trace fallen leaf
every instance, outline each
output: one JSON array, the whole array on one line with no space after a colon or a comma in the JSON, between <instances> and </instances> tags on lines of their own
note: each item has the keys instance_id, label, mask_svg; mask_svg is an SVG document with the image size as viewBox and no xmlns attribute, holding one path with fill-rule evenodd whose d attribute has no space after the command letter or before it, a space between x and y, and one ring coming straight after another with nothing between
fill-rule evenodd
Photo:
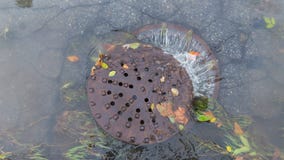
<instances>
[{"instance_id":1,"label":"fallen leaf","mask_svg":"<svg viewBox=\"0 0 284 160\"><path fill-rule=\"evenodd\" d=\"M155 105L157 106L156 107L160 114L165 117L169 117L174 115L172 108L172 103L168 102L164 102L160 104Z\"/></svg>"},{"instance_id":2,"label":"fallen leaf","mask_svg":"<svg viewBox=\"0 0 284 160\"><path fill-rule=\"evenodd\" d=\"M153 102L150 107L152 111L154 110L155 106L155 104Z\"/></svg>"},{"instance_id":3,"label":"fallen leaf","mask_svg":"<svg viewBox=\"0 0 284 160\"><path fill-rule=\"evenodd\" d=\"M174 112L175 117L175 121L182 124L187 124L188 120L187 116L185 115L186 111L185 108L181 107L177 107L179 108L175 111Z\"/></svg>"},{"instance_id":4,"label":"fallen leaf","mask_svg":"<svg viewBox=\"0 0 284 160\"><path fill-rule=\"evenodd\" d=\"M200 52L195 51L191 51L187 53L190 55L197 56L201 55L200 54Z\"/></svg>"},{"instance_id":5,"label":"fallen leaf","mask_svg":"<svg viewBox=\"0 0 284 160\"><path fill-rule=\"evenodd\" d=\"M112 77L116 75L116 71L110 71L109 73L109 77Z\"/></svg>"},{"instance_id":6,"label":"fallen leaf","mask_svg":"<svg viewBox=\"0 0 284 160\"><path fill-rule=\"evenodd\" d=\"M226 146L226 150L229 152L232 152L232 150L231 146Z\"/></svg>"},{"instance_id":7,"label":"fallen leaf","mask_svg":"<svg viewBox=\"0 0 284 160\"><path fill-rule=\"evenodd\" d=\"M101 67L104 69L108 69L108 64L107 64L103 62L101 62Z\"/></svg>"},{"instance_id":8,"label":"fallen leaf","mask_svg":"<svg viewBox=\"0 0 284 160\"><path fill-rule=\"evenodd\" d=\"M240 126L237 122L234 122L234 133L237 135L243 135L244 133L241 127Z\"/></svg>"},{"instance_id":9,"label":"fallen leaf","mask_svg":"<svg viewBox=\"0 0 284 160\"><path fill-rule=\"evenodd\" d=\"M108 44L104 44L103 46L106 51L110 52L114 50L116 46L117 45L110 44L106 43Z\"/></svg>"},{"instance_id":10,"label":"fallen leaf","mask_svg":"<svg viewBox=\"0 0 284 160\"><path fill-rule=\"evenodd\" d=\"M161 84L162 83L165 82L165 77L163 75L160 79Z\"/></svg>"},{"instance_id":11,"label":"fallen leaf","mask_svg":"<svg viewBox=\"0 0 284 160\"><path fill-rule=\"evenodd\" d=\"M266 22L266 28L269 29L273 28L275 25L276 24L275 19L274 17L264 17L266 16L263 17L265 24Z\"/></svg>"},{"instance_id":12,"label":"fallen leaf","mask_svg":"<svg viewBox=\"0 0 284 160\"><path fill-rule=\"evenodd\" d=\"M171 116L172 117L168 117L171 123L175 123L175 117Z\"/></svg>"},{"instance_id":13,"label":"fallen leaf","mask_svg":"<svg viewBox=\"0 0 284 160\"><path fill-rule=\"evenodd\" d=\"M250 148L250 145L247 139L247 138L242 135L240 135L240 139L243 145L249 148Z\"/></svg>"},{"instance_id":14,"label":"fallen leaf","mask_svg":"<svg viewBox=\"0 0 284 160\"><path fill-rule=\"evenodd\" d=\"M67 60L70 62L78 62L79 61L79 57L75 55L70 55L72 56L67 56Z\"/></svg>"},{"instance_id":15,"label":"fallen leaf","mask_svg":"<svg viewBox=\"0 0 284 160\"><path fill-rule=\"evenodd\" d=\"M140 45L140 43L129 43L131 44L126 44L122 46L123 48L127 50L127 49L131 48L132 49L137 49Z\"/></svg>"},{"instance_id":16,"label":"fallen leaf","mask_svg":"<svg viewBox=\"0 0 284 160\"><path fill-rule=\"evenodd\" d=\"M123 64L123 66L121 66L125 69L128 69L129 68L127 64Z\"/></svg>"},{"instance_id":17,"label":"fallen leaf","mask_svg":"<svg viewBox=\"0 0 284 160\"><path fill-rule=\"evenodd\" d=\"M95 74L96 67L94 65L91 69L91 71L90 75L92 76L96 75Z\"/></svg>"},{"instance_id":18,"label":"fallen leaf","mask_svg":"<svg viewBox=\"0 0 284 160\"><path fill-rule=\"evenodd\" d=\"M242 147L234 150L233 155L238 155L244 153L246 153L250 151L250 148L249 148L245 146Z\"/></svg>"},{"instance_id":19,"label":"fallen leaf","mask_svg":"<svg viewBox=\"0 0 284 160\"><path fill-rule=\"evenodd\" d=\"M66 89L70 87L75 83L72 82L68 82L64 84L63 84L61 88L62 89Z\"/></svg>"},{"instance_id":20,"label":"fallen leaf","mask_svg":"<svg viewBox=\"0 0 284 160\"><path fill-rule=\"evenodd\" d=\"M178 127L180 131L183 130L184 130L184 125L180 125L182 124L178 125Z\"/></svg>"},{"instance_id":21,"label":"fallen leaf","mask_svg":"<svg viewBox=\"0 0 284 160\"><path fill-rule=\"evenodd\" d=\"M202 122L206 122L210 121L211 118L207 116L201 114L197 114L197 121Z\"/></svg>"},{"instance_id":22,"label":"fallen leaf","mask_svg":"<svg viewBox=\"0 0 284 160\"><path fill-rule=\"evenodd\" d=\"M172 91L173 96L178 96L179 94L179 92L177 88L171 88L171 93Z\"/></svg>"},{"instance_id":23,"label":"fallen leaf","mask_svg":"<svg viewBox=\"0 0 284 160\"><path fill-rule=\"evenodd\" d=\"M205 111L207 112L203 112L203 115L207 116L210 120L208 120L212 123L216 122L217 119L216 118L211 111Z\"/></svg>"}]
</instances>

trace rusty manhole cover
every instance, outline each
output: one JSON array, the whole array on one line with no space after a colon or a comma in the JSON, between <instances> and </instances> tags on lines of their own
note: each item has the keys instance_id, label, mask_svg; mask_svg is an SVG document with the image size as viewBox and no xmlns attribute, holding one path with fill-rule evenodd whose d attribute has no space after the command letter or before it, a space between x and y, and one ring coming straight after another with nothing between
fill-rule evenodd
<instances>
[{"instance_id":1,"label":"rusty manhole cover","mask_svg":"<svg viewBox=\"0 0 284 160\"><path fill-rule=\"evenodd\" d=\"M171 56L163 53L163 50L147 45L140 44L137 49L127 48L121 45L117 45L111 52L101 55L95 70L88 80L88 97L93 114L98 124L111 135L123 141L134 144L150 144L163 141L174 135L188 123L189 119L188 107L190 107L192 96L192 88L191 81L185 69L179 66L179 62Z\"/></svg>"},{"instance_id":2,"label":"rusty manhole cover","mask_svg":"<svg viewBox=\"0 0 284 160\"><path fill-rule=\"evenodd\" d=\"M103 53L99 57L92 69L87 84L89 104L97 123L108 133L114 137L125 142L138 145L145 145L165 141L186 127L190 121L190 109L193 96L217 97L219 75L217 61L209 48L204 41L190 30L174 25L161 24L146 26L133 33L139 39L134 41L134 43L126 44L121 44L118 38L118 42L103 43L102 47Z\"/></svg>"}]
</instances>

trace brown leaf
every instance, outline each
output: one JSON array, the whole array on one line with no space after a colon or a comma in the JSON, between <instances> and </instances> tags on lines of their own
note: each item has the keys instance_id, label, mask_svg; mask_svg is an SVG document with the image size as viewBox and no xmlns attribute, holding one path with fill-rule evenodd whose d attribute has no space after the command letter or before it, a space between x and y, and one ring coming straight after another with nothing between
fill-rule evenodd
<instances>
[{"instance_id":1,"label":"brown leaf","mask_svg":"<svg viewBox=\"0 0 284 160\"><path fill-rule=\"evenodd\" d=\"M187 116L185 115L186 111L185 108L181 107L177 107L179 108L175 111L174 110L175 120L176 121L179 123L183 124L187 124L188 120Z\"/></svg>"},{"instance_id":2,"label":"brown leaf","mask_svg":"<svg viewBox=\"0 0 284 160\"><path fill-rule=\"evenodd\" d=\"M234 133L238 135L243 135L244 133L242 129L238 123L236 122L234 122Z\"/></svg>"},{"instance_id":3,"label":"brown leaf","mask_svg":"<svg viewBox=\"0 0 284 160\"><path fill-rule=\"evenodd\" d=\"M72 56L67 56L67 60L70 62L75 62L79 61L79 57L75 55L70 55Z\"/></svg>"},{"instance_id":4,"label":"brown leaf","mask_svg":"<svg viewBox=\"0 0 284 160\"><path fill-rule=\"evenodd\" d=\"M174 114L172 108L172 103L168 102L164 102L160 104L155 105L157 106L156 107L160 114L165 117L173 116Z\"/></svg>"},{"instance_id":5,"label":"brown leaf","mask_svg":"<svg viewBox=\"0 0 284 160\"><path fill-rule=\"evenodd\" d=\"M113 51L115 49L116 45L110 44L106 43L108 44L104 44L103 46L106 51L109 52Z\"/></svg>"}]
</instances>

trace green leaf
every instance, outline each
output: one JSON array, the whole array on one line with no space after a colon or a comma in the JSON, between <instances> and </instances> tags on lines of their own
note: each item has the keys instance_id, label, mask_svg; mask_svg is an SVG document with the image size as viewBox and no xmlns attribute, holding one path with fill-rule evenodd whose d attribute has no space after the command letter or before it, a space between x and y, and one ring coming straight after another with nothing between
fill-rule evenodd
<instances>
[{"instance_id":1,"label":"green leaf","mask_svg":"<svg viewBox=\"0 0 284 160\"><path fill-rule=\"evenodd\" d=\"M136 49L140 46L140 43L130 43L129 46L129 48Z\"/></svg>"},{"instance_id":2,"label":"green leaf","mask_svg":"<svg viewBox=\"0 0 284 160\"><path fill-rule=\"evenodd\" d=\"M175 123L175 118L173 117L168 117L171 123Z\"/></svg>"},{"instance_id":3,"label":"green leaf","mask_svg":"<svg viewBox=\"0 0 284 160\"><path fill-rule=\"evenodd\" d=\"M116 75L116 71L110 71L109 73L109 77L112 77Z\"/></svg>"},{"instance_id":4,"label":"green leaf","mask_svg":"<svg viewBox=\"0 0 284 160\"><path fill-rule=\"evenodd\" d=\"M211 117L205 115L199 114L197 114L197 120L200 122L205 122L210 121Z\"/></svg>"},{"instance_id":5,"label":"green leaf","mask_svg":"<svg viewBox=\"0 0 284 160\"><path fill-rule=\"evenodd\" d=\"M108 69L109 65L108 67L108 64L107 64L103 62L102 61L101 66L103 69Z\"/></svg>"},{"instance_id":6,"label":"green leaf","mask_svg":"<svg viewBox=\"0 0 284 160\"><path fill-rule=\"evenodd\" d=\"M264 15L263 19L266 24L266 28L270 29L274 27L276 23L275 18L273 17L265 17Z\"/></svg>"},{"instance_id":7,"label":"green leaf","mask_svg":"<svg viewBox=\"0 0 284 160\"><path fill-rule=\"evenodd\" d=\"M247 139L248 138L246 138L242 135L239 136L239 137L244 146L248 147L249 149L250 147L250 145Z\"/></svg>"},{"instance_id":8,"label":"green leaf","mask_svg":"<svg viewBox=\"0 0 284 160\"><path fill-rule=\"evenodd\" d=\"M250 151L250 148L249 148L245 146L242 147L234 150L233 155L238 155L244 153L246 153Z\"/></svg>"}]
</instances>

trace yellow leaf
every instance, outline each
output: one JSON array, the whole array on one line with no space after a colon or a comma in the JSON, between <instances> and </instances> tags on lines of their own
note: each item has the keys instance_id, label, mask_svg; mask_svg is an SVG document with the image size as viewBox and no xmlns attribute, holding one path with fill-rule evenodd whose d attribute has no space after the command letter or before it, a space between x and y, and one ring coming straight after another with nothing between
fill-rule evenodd
<instances>
[{"instance_id":1,"label":"yellow leaf","mask_svg":"<svg viewBox=\"0 0 284 160\"><path fill-rule=\"evenodd\" d=\"M129 68L127 64L123 64L123 66L121 66L125 69L128 69Z\"/></svg>"},{"instance_id":2,"label":"yellow leaf","mask_svg":"<svg viewBox=\"0 0 284 160\"><path fill-rule=\"evenodd\" d=\"M155 104L153 102L150 107L152 111L154 110L155 106Z\"/></svg>"},{"instance_id":3,"label":"yellow leaf","mask_svg":"<svg viewBox=\"0 0 284 160\"><path fill-rule=\"evenodd\" d=\"M178 125L178 127L180 131L184 129L184 125L180 125L182 124Z\"/></svg>"},{"instance_id":4,"label":"yellow leaf","mask_svg":"<svg viewBox=\"0 0 284 160\"><path fill-rule=\"evenodd\" d=\"M232 152L232 150L231 146L226 146L226 150L229 152Z\"/></svg>"},{"instance_id":5,"label":"yellow leaf","mask_svg":"<svg viewBox=\"0 0 284 160\"><path fill-rule=\"evenodd\" d=\"M244 134L243 130L242 129L238 123L236 122L234 122L234 133L238 135L240 135Z\"/></svg>"},{"instance_id":6,"label":"yellow leaf","mask_svg":"<svg viewBox=\"0 0 284 160\"><path fill-rule=\"evenodd\" d=\"M101 66L103 69L108 69L109 65L108 67L108 64L107 64L103 62L102 61Z\"/></svg>"},{"instance_id":7,"label":"yellow leaf","mask_svg":"<svg viewBox=\"0 0 284 160\"><path fill-rule=\"evenodd\" d=\"M111 77L115 76L116 72L117 71L110 71L109 73L109 77Z\"/></svg>"},{"instance_id":8,"label":"yellow leaf","mask_svg":"<svg viewBox=\"0 0 284 160\"><path fill-rule=\"evenodd\" d=\"M263 17L265 24L266 22L266 28L268 28L269 29L274 27L276 23L275 20L275 18L273 17L264 17L266 16Z\"/></svg>"},{"instance_id":9,"label":"yellow leaf","mask_svg":"<svg viewBox=\"0 0 284 160\"><path fill-rule=\"evenodd\" d=\"M179 92L177 88L171 88L172 95L174 96L178 96L179 94Z\"/></svg>"},{"instance_id":10,"label":"yellow leaf","mask_svg":"<svg viewBox=\"0 0 284 160\"><path fill-rule=\"evenodd\" d=\"M70 62L75 62L79 61L79 57L75 55L70 55L72 56L67 56L67 60Z\"/></svg>"},{"instance_id":11,"label":"yellow leaf","mask_svg":"<svg viewBox=\"0 0 284 160\"><path fill-rule=\"evenodd\" d=\"M122 46L123 48L127 49L131 48L132 49L137 49L140 45L140 43L129 43L131 44L126 44Z\"/></svg>"}]
</instances>

